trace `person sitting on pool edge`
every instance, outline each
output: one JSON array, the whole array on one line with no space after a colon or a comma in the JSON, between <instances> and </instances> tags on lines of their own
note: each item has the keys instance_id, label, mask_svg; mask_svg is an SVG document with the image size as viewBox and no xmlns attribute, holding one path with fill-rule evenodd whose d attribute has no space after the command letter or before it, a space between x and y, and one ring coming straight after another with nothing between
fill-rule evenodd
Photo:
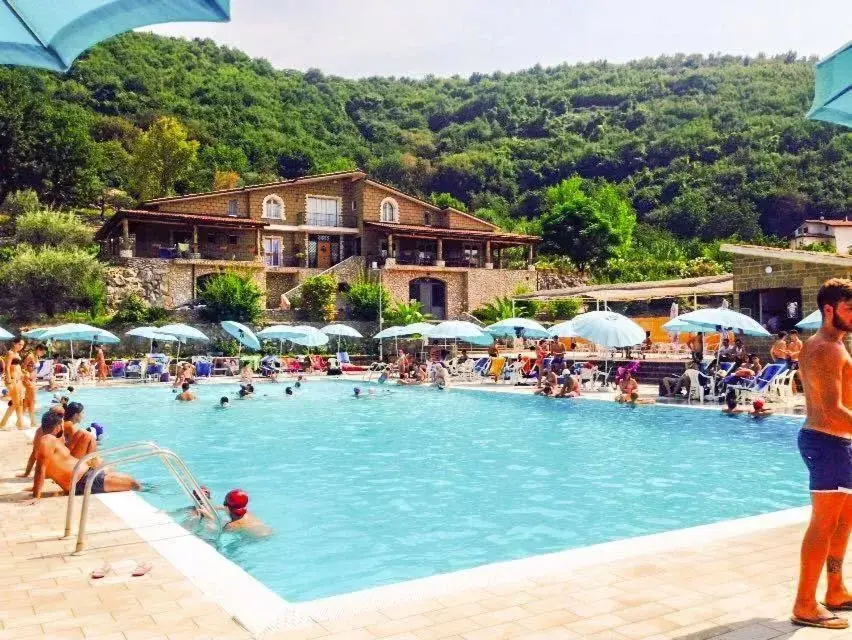
<instances>
[{"instance_id":1,"label":"person sitting on pool edge","mask_svg":"<svg viewBox=\"0 0 852 640\"><path fill-rule=\"evenodd\" d=\"M74 402L70 404L67 410L62 405L55 405L48 412L59 416L62 429L60 436L73 457L78 458L97 450L96 436L89 431L81 429L75 429L75 425L79 423L82 418L82 404ZM17 477L27 478L35 465L39 442L43 435L42 429L36 429L34 436L31 452L24 472L20 473ZM71 419L65 420L70 412Z\"/></svg>"},{"instance_id":2,"label":"person sitting on pool edge","mask_svg":"<svg viewBox=\"0 0 852 640\"><path fill-rule=\"evenodd\" d=\"M73 472L78 459L71 454L61 438L62 416L55 412L49 411L42 416L41 435L36 454L34 483L32 489L35 500L41 498L45 477L53 480L67 493L74 489L76 495L81 495L91 474L96 473L92 488L92 493L116 492L141 489L140 483L129 475L112 471L99 472L90 468L78 480L73 489L71 483Z\"/></svg>"},{"instance_id":3,"label":"person sitting on pool edge","mask_svg":"<svg viewBox=\"0 0 852 640\"><path fill-rule=\"evenodd\" d=\"M182 392L175 397L179 401L192 401L197 400L197 396L192 392L190 390L190 382L184 382L181 386Z\"/></svg>"},{"instance_id":4,"label":"person sitting on pool edge","mask_svg":"<svg viewBox=\"0 0 852 640\"><path fill-rule=\"evenodd\" d=\"M631 398L631 394L635 392L638 394L638 383L633 377L631 371L626 371L624 377L618 385L619 391L615 398L616 402L628 402Z\"/></svg>"},{"instance_id":5,"label":"person sitting on pool edge","mask_svg":"<svg viewBox=\"0 0 852 640\"><path fill-rule=\"evenodd\" d=\"M559 385L558 377L553 370L548 370L543 380L541 388L537 388L534 392L534 395L552 396L555 392Z\"/></svg>"},{"instance_id":6,"label":"person sitting on pool edge","mask_svg":"<svg viewBox=\"0 0 852 640\"><path fill-rule=\"evenodd\" d=\"M231 521L224 525L223 531L244 533L259 537L271 535L272 530L252 514L248 512L247 507L249 500L247 493L240 489L233 489L226 494L223 505L227 510Z\"/></svg>"},{"instance_id":7,"label":"person sitting on pool edge","mask_svg":"<svg viewBox=\"0 0 852 640\"><path fill-rule=\"evenodd\" d=\"M638 391L632 391L629 398L625 403L627 405L633 407L644 404L654 404L655 400L651 398L640 398Z\"/></svg>"}]
</instances>

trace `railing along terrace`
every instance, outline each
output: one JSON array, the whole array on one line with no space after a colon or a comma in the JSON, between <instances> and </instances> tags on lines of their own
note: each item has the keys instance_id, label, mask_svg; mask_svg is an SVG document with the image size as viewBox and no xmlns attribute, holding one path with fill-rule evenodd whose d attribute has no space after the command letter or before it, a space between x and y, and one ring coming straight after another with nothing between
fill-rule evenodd
<instances>
[{"instance_id":1,"label":"railing along terrace","mask_svg":"<svg viewBox=\"0 0 852 640\"><path fill-rule=\"evenodd\" d=\"M320 227L336 227L357 228L357 218L354 214L333 213L299 212L297 216L297 220L299 225L315 226Z\"/></svg>"}]
</instances>

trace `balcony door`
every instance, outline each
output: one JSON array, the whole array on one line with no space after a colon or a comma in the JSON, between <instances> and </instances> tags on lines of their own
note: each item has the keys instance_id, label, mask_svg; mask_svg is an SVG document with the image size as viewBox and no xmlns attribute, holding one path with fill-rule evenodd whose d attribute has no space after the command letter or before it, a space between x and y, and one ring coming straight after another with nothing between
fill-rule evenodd
<instances>
[{"instance_id":1,"label":"balcony door","mask_svg":"<svg viewBox=\"0 0 852 640\"><path fill-rule=\"evenodd\" d=\"M280 238L274 237L267 237L263 239L264 258L264 262L266 266L276 267L281 265L281 242Z\"/></svg>"},{"instance_id":2,"label":"balcony door","mask_svg":"<svg viewBox=\"0 0 852 640\"><path fill-rule=\"evenodd\" d=\"M421 302L423 312L429 314L438 319L446 319L446 286L444 282L440 280L432 278L421 278L410 281L409 286L409 299Z\"/></svg>"},{"instance_id":3,"label":"balcony door","mask_svg":"<svg viewBox=\"0 0 852 640\"><path fill-rule=\"evenodd\" d=\"M336 198L309 196L307 199L307 208L306 217L308 225L333 227L340 226L340 201Z\"/></svg>"}]
</instances>

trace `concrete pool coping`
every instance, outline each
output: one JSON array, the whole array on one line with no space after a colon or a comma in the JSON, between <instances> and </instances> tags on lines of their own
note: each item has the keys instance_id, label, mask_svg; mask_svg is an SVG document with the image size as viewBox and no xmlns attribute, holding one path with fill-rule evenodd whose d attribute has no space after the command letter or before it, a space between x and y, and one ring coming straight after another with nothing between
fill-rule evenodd
<instances>
[{"instance_id":1,"label":"concrete pool coping","mask_svg":"<svg viewBox=\"0 0 852 640\"><path fill-rule=\"evenodd\" d=\"M210 599L216 602L250 632L259 635L307 628L315 624L350 617L420 600L445 596L472 589L487 588L559 573L566 573L603 562L636 558L649 554L706 544L743 535L806 522L811 511L808 506L630 538L480 566L298 603L288 602L199 537L189 534L166 513L154 507L138 494L97 495L99 500L114 512L125 524L169 561ZM481 384L458 387L465 390L529 395L531 389ZM717 410L718 406L668 404L661 402L662 406ZM608 398L585 395L579 398L585 401L612 401ZM337 381L352 382L350 378Z\"/></svg>"}]
</instances>

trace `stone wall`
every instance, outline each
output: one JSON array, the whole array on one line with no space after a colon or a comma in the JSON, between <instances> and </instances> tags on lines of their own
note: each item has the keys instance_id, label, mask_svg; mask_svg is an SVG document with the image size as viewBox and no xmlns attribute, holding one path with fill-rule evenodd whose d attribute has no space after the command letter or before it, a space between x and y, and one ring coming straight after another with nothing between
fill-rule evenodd
<instances>
[{"instance_id":1,"label":"stone wall","mask_svg":"<svg viewBox=\"0 0 852 640\"><path fill-rule=\"evenodd\" d=\"M740 293L759 289L782 288L800 288L802 293L803 316L816 309L816 295L822 283L831 278L837 277L852 278L852 265L848 266L814 263L781 259L780 257L764 257L733 254L733 275L734 307L740 308ZM766 273L766 267L772 267L771 273Z\"/></svg>"},{"instance_id":2,"label":"stone wall","mask_svg":"<svg viewBox=\"0 0 852 640\"><path fill-rule=\"evenodd\" d=\"M121 261L122 264L107 267L105 271L105 277L107 288L107 308L114 309L128 296L135 294L153 306L167 307L169 295L169 263L158 259L132 258Z\"/></svg>"},{"instance_id":3,"label":"stone wall","mask_svg":"<svg viewBox=\"0 0 852 640\"><path fill-rule=\"evenodd\" d=\"M396 265L382 270L382 283L389 291L395 302L409 302L409 285L412 280L423 278L432 278L443 281L446 287L446 314L448 319L457 318L463 312L470 311L491 301L495 298L512 295L519 286L523 286L531 291L536 291L536 272L527 270L477 269L426 267Z\"/></svg>"},{"instance_id":4,"label":"stone wall","mask_svg":"<svg viewBox=\"0 0 852 640\"><path fill-rule=\"evenodd\" d=\"M588 284L581 277L576 274L565 273L551 269L542 269L538 268L536 272L537 276L537 290L543 290L569 288Z\"/></svg>"}]
</instances>

